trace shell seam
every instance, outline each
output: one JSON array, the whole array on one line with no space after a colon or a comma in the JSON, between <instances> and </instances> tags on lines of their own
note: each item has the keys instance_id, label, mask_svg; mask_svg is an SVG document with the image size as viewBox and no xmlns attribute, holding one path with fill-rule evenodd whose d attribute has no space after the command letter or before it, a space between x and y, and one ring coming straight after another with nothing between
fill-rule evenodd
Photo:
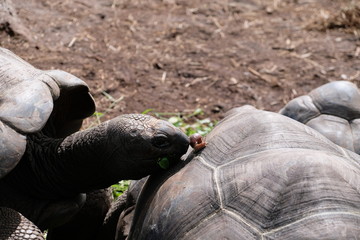
<instances>
[{"instance_id":1,"label":"shell seam","mask_svg":"<svg viewBox=\"0 0 360 240\"><path fill-rule=\"evenodd\" d=\"M218 177L218 171L219 167L217 167L213 166L205 161L205 159L199 156L198 158L204 165L209 167L210 168L214 171L214 181L216 185L216 189L218 197L220 204L220 209L224 209L223 200L221 194L220 183Z\"/></svg>"},{"instance_id":2,"label":"shell seam","mask_svg":"<svg viewBox=\"0 0 360 240\"><path fill-rule=\"evenodd\" d=\"M246 221L246 220L235 213L229 210L224 208L224 209L221 210L223 211L227 214L240 221L246 225L261 236L262 236L263 233L260 231L250 223Z\"/></svg>"},{"instance_id":3,"label":"shell seam","mask_svg":"<svg viewBox=\"0 0 360 240\"><path fill-rule=\"evenodd\" d=\"M233 212L228 209L224 207L223 200L221 194L220 184L218 176L220 166L218 167L216 167L206 162L202 157L198 156L199 161L201 161L204 165L209 167L210 168L214 171L214 179L216 186L217 193L219 200L220 204L220 208L212 214L210 216L206 217L198 223L203 222L213 217L217 212L222 211L227 214L240 221L246 225L254 231L260 235L262 235L262 232L261 232L250 223L248 222L243 218L239 216ZM193 227L188 233L194 229L196 229L196 227ZM187 234L183 235L186 236Z\"/></svg>"}]
</instances>

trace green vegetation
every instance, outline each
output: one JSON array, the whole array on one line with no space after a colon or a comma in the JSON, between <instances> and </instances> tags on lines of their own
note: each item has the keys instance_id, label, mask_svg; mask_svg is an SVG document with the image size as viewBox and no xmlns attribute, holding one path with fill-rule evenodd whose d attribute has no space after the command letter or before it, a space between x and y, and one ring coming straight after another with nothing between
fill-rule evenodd
<instances>
[{"instance_id":1,"label":"green vegetation","mask_svg":"<svg viewBox=\"0 0 360 240\"><path fill-rule=\"evenodd\" d=\"M130 182L129 180L125 180L121 181L117 184L112 185L113 193L113 195L115 199L117 198L124 192L128 189Z\"/></svg>"},{"instance_id":2,"label":"green vegetation","mask_svg":"<svg viewBox=\"0 0 360 240\"><path fill-rule=\"evenodd\" d=\"M216 122L212 121L208 118L203 119L202 117L204 113L202 109L199 108L188 114L180 113L166 113L156 112L152 109L148 109L143 112L143 114L149 114L161 119L167 120L175 126L181 129L189 136L195 133L198 133L204 136L212 130Z\"/></svg>"},{"instance_id":3,"label":"green vegetation","mask_svg":"<svg viewBox=\"0 0 360 240\"><path fill-rule=\"evenodd\" d=\"M173 124L175 126L181 129L189 136L195 133L198 133L204 136L210 132L213 128L216 123L207 118L201 118L204 114L201 109L197 109L192 112L188 114L178 113L163 113L157 112L152 109L148 109L143 112L143 114L147 114L152 115L158 118L166 120ZM122 194L122 193L128 189L130 181L126 180L127 181L120 181L118 184L112 185L114 198L116 198ZM99 113L94 113L99 117L103 116L103 114ZM161 164L165 164L165 161L162 161Z\"/></svg>"}]
</instances>

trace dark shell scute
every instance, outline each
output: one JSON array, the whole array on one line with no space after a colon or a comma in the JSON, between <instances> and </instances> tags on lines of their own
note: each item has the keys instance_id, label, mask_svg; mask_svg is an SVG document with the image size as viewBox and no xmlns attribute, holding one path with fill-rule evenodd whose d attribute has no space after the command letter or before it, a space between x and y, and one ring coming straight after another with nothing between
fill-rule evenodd
<instances>
[{"instance_id":1,"label":"dark shell scute","mask_svg":"<svg viewBox=\"0 0 360 240\"><path fill-rule=\"evenodd\" d=\"M242 221L224 211L222 211L214 215L212 215L199 224L198 226L181 239L201 239L205 240L210 239L230 239L243 240L260 239L260 234Z\"/></svg>"},{"instance_id":2,"label":"dark shell scute","mask_svg":"<svg viewBox=\"0 0 360 240\"><path fill-rule=\"evenodd\" d=\"M187 171L180 170L176 175L172 176L171 181L165 181L152 200L150 205L147 209L146 215L142 221L142 226L136 228L132 239L175 239L189 231L196 226L203 219L212 214L220 208L220 203L213 179L213 171L204 165L198 160L194 160L187 165ZM195 200L197 201L189 201L191 199Z\"/></svg>"},{"instance_id":3,"label":"dark shell scute","mask_svg":"<svg viewBox=\"0 0 360 240\"><path fill-rule=\"evenodd\" d=\"M278 240L297 239L315 239L319 240L338 239L357 239L360 234L359 225L360 227L360 214L355 214L332 212L334 213L330 213L320 214L316 215L305 218L293 224L272 232L270 233L264 234L263 239L266 240L274 239Z\"/></svg>"},{"instance_id":4,"label":"dark shell scute","mask_svg":"<svg viewBox=\"0 0 360 240\"><path fill-rule=\"evenodd\" d=\"M306 216L333 211L355 213L360 207L360 197L358 187L356 183L360 181L360 166L351 160L341 158L320 151L308 150L303 150L301 155L296 154L296 149L280 150L256 154L220 168L219 172L220 186L224 208L228 208L237 213L253 225L258 227L261 232L285 226Z\"/></svg>"}]
</instances>

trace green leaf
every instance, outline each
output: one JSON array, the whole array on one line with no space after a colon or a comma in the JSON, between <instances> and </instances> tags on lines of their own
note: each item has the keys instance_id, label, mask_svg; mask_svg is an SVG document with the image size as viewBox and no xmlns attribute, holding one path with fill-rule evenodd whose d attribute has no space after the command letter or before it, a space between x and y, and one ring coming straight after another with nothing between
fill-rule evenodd
<instances>
[{"instance_id":1,"label":"green leaf","mask_svg":"<svg viewBox=\"0 0 360 240\"><path fill-rule=\"evenodd\" d=\"M145 110L141 113L144 114L146 114L154 110L151 108L150 108Z\"/></svg>"},{"instance_id":2,"label":"green leaf","mask_svg":"<svg viewBox=\"0 0 360 240\"><path fill-rule=\"evenodd\" d=\"M97 117L101 117L105 114L104 113L98 112L94 112L93 115Z\"/></svg>"},{"instance_id":3,"label":"green leaf","mask_svg":"<svg viewBox=\"0 0 360 240\"><path fill-rule=\"evenodd\" d=\"M163 158L159 158L158 162L157 162L159 166L163 169L165 169L165 170L169 168L169 162L168 158L164 157Z\"/></svg>"}]
</instances>

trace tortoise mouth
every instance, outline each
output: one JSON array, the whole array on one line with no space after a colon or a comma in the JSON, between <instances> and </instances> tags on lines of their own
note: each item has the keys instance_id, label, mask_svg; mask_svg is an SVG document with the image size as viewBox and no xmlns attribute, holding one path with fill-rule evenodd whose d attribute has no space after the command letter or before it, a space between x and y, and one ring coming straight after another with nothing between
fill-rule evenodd
<instances>
[{"instance_id":1,"label":"tortoise mouth","mask_svg":"<svg viewBox=\"0 0 360 240\"><path fill-rule=\"evenodd\" d=\"M164 155L159 157L147 159L142 161L139 167L139 173L143 176L139 178L141 178L148 175L159 173L165 171L174 166L182 159L178 156L169 156Z\"/></svg>"}]
</instances>

